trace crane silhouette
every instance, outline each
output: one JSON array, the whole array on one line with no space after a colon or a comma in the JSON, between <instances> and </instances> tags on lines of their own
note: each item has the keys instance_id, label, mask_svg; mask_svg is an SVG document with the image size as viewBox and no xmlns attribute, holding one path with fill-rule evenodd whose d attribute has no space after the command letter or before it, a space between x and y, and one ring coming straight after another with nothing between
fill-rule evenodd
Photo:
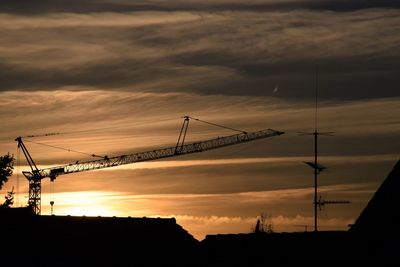
<instances>
[{"instance_id":1,"label":"crane silhouette","mask_svg":"<svg viewBox=\"0 0 400 267\"><path fill-rule=\"evenodd\" d=\"M119 166L122 165L173 157L215 149L238 144L260 139L276 136L284 134L284 132L278 131L271 129L262 130L254 132L247 132L205 121L187 116L183 116L184 120L180 132L176 146L129 154L112 157L104 156L96 160L81 162L77 161L72 164L65 165L48 168L39 169L30 154L20 135L15 139L18 143L18 147L22 150L27 161L30 167L31 171L23 171L23 174L27 179L29 183L29 193L28 204L33 210L34 214L41 215L41 181L48 177L52 182L59 176L74 173ZM185 144L185 140L189 124L190 119L227 129L240 132L237 134L226 136ZM93 154L92 157L100 157Z\"/></svg>"}]
</instances>

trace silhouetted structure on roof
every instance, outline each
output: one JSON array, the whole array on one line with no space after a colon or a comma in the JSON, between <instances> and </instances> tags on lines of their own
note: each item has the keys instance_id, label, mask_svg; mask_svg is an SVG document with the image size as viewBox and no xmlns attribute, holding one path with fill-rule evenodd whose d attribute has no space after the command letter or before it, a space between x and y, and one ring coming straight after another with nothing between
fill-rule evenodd
<instances>
[{"instance_id":1,"label":"silhouetted structure on roof","mask_svg":"<svg viewBox=\"0 0 400 267\"><path fill-rule=\"evenodd\" d=\"M243 234L209 235L201 243L204 257L202 266L300 266L400 266L400 260L398 256L398 244L400 240L399 222L400 186L400 162L399 160L375 194L350 231L326 231L297 233Z\"/></svg>"}]
</instances>

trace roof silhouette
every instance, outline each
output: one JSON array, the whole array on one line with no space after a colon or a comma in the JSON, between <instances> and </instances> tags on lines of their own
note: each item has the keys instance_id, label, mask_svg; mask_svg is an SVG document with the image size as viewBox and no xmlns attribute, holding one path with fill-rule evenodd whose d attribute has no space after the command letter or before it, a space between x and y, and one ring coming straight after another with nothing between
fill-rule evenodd
<instances>
[{"instance_id":1,"label":"roof silhouette","mask_svg":"<svg viewBox=\"0 0 400 267\"><path fill-rule=\"evenodd\" d=\"M400 217L399 206L400 208L400 159L395 165L392 170L376 192L365 208L361 213L350 230L355 231L382 232L399 233Z\"/></svg>"},{"instance_id":2,"label":"roof silhouette","mask_svg":"<svg viewBox=\"0 0 400 267\"><path fill-rule=\"evenodd\" d=\"M332 231L285 233L258 233L215 235L208 235L205 240L198 242L172 218L144 218L52 216L37 216L28 208L18 208L0 209L0 218L2 265L17 266L50 266L54 267L77 266L87 267L116 266L202 266L220 267L227 266L292 266L296 265L319 266L342 266L344 261L348 266L398 266L398 247L393 245L399 241L399 216L400 164L399 160L349 231Z\"/></svg>"},{"instance_id":3,"label":"roof silhouette","mask_svg":"<svg viewBox=\"0 0 400 267\"><path fill-rule=\"evenodd\" d=\"M177 224L174 218L87 217L69 216L39 216L34 214L26 208L14 209L10 208L0 211L0 227L3 241L0 245L2 256L1 265L18 266L101 266L186 266L187 261L194 257L198 242L187 231Z\"/></svg>"}]
</instances>

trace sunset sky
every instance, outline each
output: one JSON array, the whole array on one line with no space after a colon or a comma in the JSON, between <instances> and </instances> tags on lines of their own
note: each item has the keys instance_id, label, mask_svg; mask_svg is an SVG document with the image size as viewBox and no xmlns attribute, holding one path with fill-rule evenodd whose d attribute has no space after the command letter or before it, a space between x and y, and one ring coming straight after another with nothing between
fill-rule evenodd
<instances>
[{"instance_id":1,"label":"sunset sky","mask_svg":"<svg viewBox=\"0 0 400 267\"><path fill-rule=\"evenodd\" d=\"M170 146L176 144L184 114L249 132L270 128L285 131L284 135L191 155L94 171L59 176L53 186L47 179L42 182L42 214L50 214L49 200L55 200L54 214L65 215L175 217L178 223L200 240L207 234L249 232L260 212L269 215L276 231L302 231L313 224L313 171L302 162L313 160L313 136L299 136L297 132L314 131L315 65L319 66L319 94L318 127L320 131L334 131L334 136L320 138L320 162L329 168L319 176L321 196L326 200L349 199L351 204L326 206L320 213L320 230L346 230L359 214L400 156L400 5L398 1L286 0L173 0L169 1L155 0L50 0L38 1L6 0L0 2L0 156L9 153L18 156L15 137L51 133L61 133L54 136L27 138L25 143L37 164L43 168L93 159L89 156L38 145L28 140L92 154L115 156ZM27 170L25 157L21 154L13 177L0 192L1 198L14 186L18 191L15 206L27 205L28 183L20 171ZM187 142L234 134L234 132L193 121L189 127Z\"/></svg>"}]
</instances>

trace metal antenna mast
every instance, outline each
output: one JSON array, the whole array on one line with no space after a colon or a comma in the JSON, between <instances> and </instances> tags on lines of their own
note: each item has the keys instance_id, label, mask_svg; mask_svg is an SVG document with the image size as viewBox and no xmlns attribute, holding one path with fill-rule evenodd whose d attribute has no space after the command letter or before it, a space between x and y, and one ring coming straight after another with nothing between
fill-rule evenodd
<instances>
[{"instance_id":1,"label":"metal antenna mast","mask_svg":"<svg viewBox=\"0 0 400 267\"><path fill-rule=\"evenodd\" d=\"M320 211L324 205L331 204L348 204L352 202L345 200L322 200L320 195L318 200L318 177L319 173L326 169L326 167L318 163L318 136L321 135L328 136L332 136L334 132L319 132L318 129L317 118L318 120L318 73L318 65L316 65L315 88L315 128L313 133L301 133L307 135L314 135L314 162L303 162L305 163L314 169L314 199L313 203L314 209L314 231L317 232L318 230L318 207Z\"/></svg>"},{"instance_id":2,"label":"metal antenna mast","mask_svg":"<svg viewBox=\"0 0 400 267\"><path fill-rule=\"evenodd\" d=\"M317 118L318 106L318 64L316 67L316 78L315 82L316 86L315 91L315 120L314 141L314 229L316 233L318 231L317 222L318 215L317 212L317 197L318 191L317 193L318 182L317 180L319 172L320 172L318 168L318 131Z\"/></svg>"},{"instance_id":3,"label":"metal antenna mast","mask_svg":"<svg viewBox=\"0 0 400 267\"><path fill-rule=\"evenodd\" d=\"M315 79L315 104L314 133L300 133L303 135L314 135L314 162L304 162L308 165L314 169L314 199L313 203L314 209L314 231L317 232L318 230L318 208L319 204L318 197L318 174L326 168L318 163L318 135L332 136L333 132L318 132L318 122L317 124L318 115L318 65L316 65L315 74L316 72Z\"/></svg>"},{"instance_id":4,"label":"metal antenna mast","mask_svg":"<svg viewBox=\"0 0 400 267\"><path fill-rule=\"evenodd\" d=\"M316 233L318 231L317 224L317 181L318 173L319 173L317 168L318 164L317 158L318 152L318 145L317 147L318 141L317 115L318 105L318 66L316 66L316 78L315 85L316 83L315 94L315 120L314 141L314 228Z\"/></svg>"}]
</instances>

